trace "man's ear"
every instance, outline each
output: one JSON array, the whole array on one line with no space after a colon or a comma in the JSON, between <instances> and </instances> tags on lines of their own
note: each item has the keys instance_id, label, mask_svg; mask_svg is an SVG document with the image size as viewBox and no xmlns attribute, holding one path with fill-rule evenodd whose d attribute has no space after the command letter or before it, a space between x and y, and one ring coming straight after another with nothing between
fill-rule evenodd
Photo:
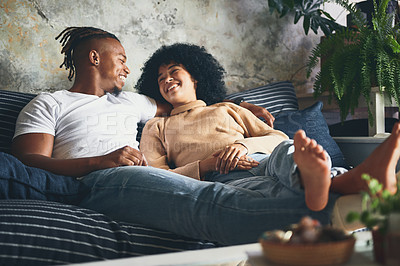
<instances>
[{"instance_id":1,"label":"man's ear","mask_svg":"<svg viewBox=\"0 0 400 266\"><path fill-rule=\"evenodd\" d=\"M89 53L89 59L92 64L97 66L98 64L99 66L100 61L98 52L95 50L91 50Z\"/></svg>"}]
</instances>

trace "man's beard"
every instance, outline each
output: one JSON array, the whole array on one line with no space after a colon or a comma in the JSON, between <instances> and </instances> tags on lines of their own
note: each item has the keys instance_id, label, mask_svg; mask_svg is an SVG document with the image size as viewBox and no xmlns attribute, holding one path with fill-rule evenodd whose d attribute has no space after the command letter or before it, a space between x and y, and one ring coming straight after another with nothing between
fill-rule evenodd
<instances>
[{"instance_id":1,"label":"man's beard","mask_svg":"<svg viewBox=\"0 0 400 266\"><path fill-rule=\"evenodd\" d=\"M116 87L115 86L111 94L114 94L112 95L117 96L121 93L122 89L119 89Z\"/></svg>"}]
</instances>

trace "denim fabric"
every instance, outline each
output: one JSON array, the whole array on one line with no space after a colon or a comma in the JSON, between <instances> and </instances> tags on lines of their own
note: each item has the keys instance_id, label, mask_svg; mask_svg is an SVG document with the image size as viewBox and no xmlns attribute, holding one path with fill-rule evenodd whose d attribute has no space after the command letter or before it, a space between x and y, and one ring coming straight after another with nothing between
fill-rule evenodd
<instances>
[{"instance_id":1,"label":"denim fabric","mask_svg":"<svg viewBox=\"0 0 400 266\"><path fill-rule=\"evenodd\" d=\"M0 199L20 199L43 200L47 200L73 204L77 203L87 194L89 190L84 184L72 177L57 175L41 169L30 167L25 165L13 156L2 152L0 152Z\"/></svg>"},{"instance_id":2,"label":"denim fabric","mask_svg":"<svg viewBox=\"0 0 400 266\"><path fill-rule=\"evenodd\" d=\"M197 239L204 239L226 245L256 242L262 233L267 230L281 229L299 221L302 216L309 215L319 220L324 224L329 223L331 210L338 195L332 193L327 207L319 212L313 212L306 207L303 192L297 180L296 167L292 158L293 147L290 141L285 141L274 150L272 154L261 161L260 165L251 171L235 171L227 175L214 174L207 176L208 181L200 181L160 169L136 166L115 168L97 171L85 176L81 181L93 188L88 197L83 200L80 205L106 214L115 219L147 225ZM258 158L263 155L256 154L254 158Z\"/></svg>"}]
</instances>

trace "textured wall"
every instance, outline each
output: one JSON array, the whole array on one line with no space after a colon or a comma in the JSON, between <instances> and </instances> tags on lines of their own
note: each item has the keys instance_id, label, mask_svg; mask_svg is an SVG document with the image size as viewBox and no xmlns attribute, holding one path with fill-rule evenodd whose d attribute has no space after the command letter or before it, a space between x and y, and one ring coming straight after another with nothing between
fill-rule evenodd
<instances>
[{"instance_id":1,"label":"textured wall","mask_svg":"<svg viewBox=\"0 0 400 266\"><path fill-rule=\"evenodd\" d=\"M272 81L291 80L299 93L311 90L311 81L306 79L304 67L311 49L319 41L319 37L312 33L306 36L301 25L293 25L293 17L278 19L276 14L270 15L266 0L103 0L0 0L0 89L28 92L50 91L68 88L73 84L67 80L68 72L58 67L64 59L60 53L60 45L54 38L67 26L91 26L103 28L117 35L125 47L128 57L128 65L132 72L125 86L125 90L132 90L143 63L160 45L178 42L189 42L204 46L219 59L227 71L227 82L228 90L233 92L261 85Z\"/></svg>"}]
</instances>

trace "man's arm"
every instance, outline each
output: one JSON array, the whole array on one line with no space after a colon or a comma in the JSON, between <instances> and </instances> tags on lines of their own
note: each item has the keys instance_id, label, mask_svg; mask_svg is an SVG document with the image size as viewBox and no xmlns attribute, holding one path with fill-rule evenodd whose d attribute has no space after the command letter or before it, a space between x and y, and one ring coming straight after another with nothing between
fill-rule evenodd
<instances>
[{"instance_id":1,"label":"man's arm","mask_svg":"<svg viewBox=\"0 0 400 266\"><path fill-rule=\"evenodd\" d=\"M242 107L247 109L252 112L255 116L260 117L265 119L265 123L271 127L273 128L273 123L275 119L273 115L265 108L243 101L241 101L239 105ZM235 101L227 99L223 101L226 102L233 102Z\"/></svg>"},{"instance_id":2,"label":"man's arm","mask_svg":"<svg viewBox=\"0 0 400 266\"><path fill-rule=\"evenodd\" d=\"M170 113L172 109L172 105L166 102L164 102L156 101L157 109L155 116L158 117L168 116Z\"/></svg>"},{"instance_id":3,"label":"man's arm","mask_svg":"<svg viewBox=\"0 0 400 266\"><path fill-rule=\"evenodd\" d=\"M43 133L30 133L28 134L20 135L13 140L12 147L12 153L22 162L27 165L43 169L57 174L76 177L83 176L93 171L103 169L121 166L134 165L148 165L143 155L138 151L128 146L126 146L108 154L101 156L72 159L56 159L51 157L53 148L54 136Z\"/></svg>"}]
</instances>

